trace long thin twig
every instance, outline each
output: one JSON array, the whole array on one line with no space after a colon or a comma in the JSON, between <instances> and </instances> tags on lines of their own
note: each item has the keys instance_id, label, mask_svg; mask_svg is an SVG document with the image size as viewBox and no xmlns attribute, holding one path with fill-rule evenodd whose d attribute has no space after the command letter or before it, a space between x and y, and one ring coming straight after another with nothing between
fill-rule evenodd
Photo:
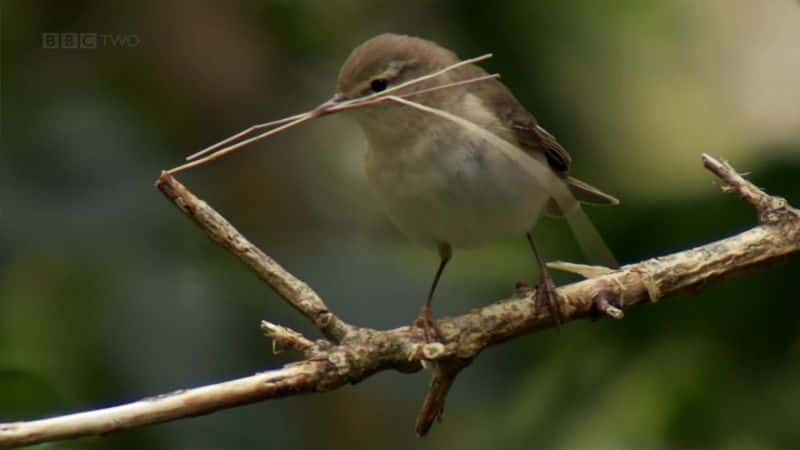
<instances>
[{"instance_id":1,"label":"long thin twig","mask_svg":"<svg viewBox=\"0 0 800 450\"><path fill-rule=\"evenodd\" d=\"M187 157L187 163L165 171L173 175L207 163L239 149L245 146L273 135L312 119L342 111L368 106L381 101L392 93L437 77L463 66L476 63L492 57L492 53L457 62L444 68L390 87L382 91L361 97L332 104L325 104L313 110L262 124L254 125L223 140L201 150ZM401 95L398 97L408 97L437 90L455 87L499 77L498 73L440 85ZM255 136L236 141L256 131L265 129L269 130Z\"/></svg>"},{"instance_id":2,"label":"long thin twig","mask_svg":"<svg viewBox=\"0 0 800 450\"><path fill-rule=\"evenodd\" d=\"M307 112L265 123L254 125L223 140L209 146L185 158L188 162L208 154L225 145L235 141L247 135L259 130L271 128L299 119L304 116Z\"/></svg>"},{"instance_id":3,"label":"long thin twig","mask_svg":"<svg viewBox=\"0 0 800 450\"><path fill-rule=\"evenodd\" d=\"M262 279L284 296L289 303L309 317L327 316L329 320L313 320L323 333L342 336L332 341L313 341L286 330L265 329L290 347L303 351L306 359L278 370L240 379L169 394L119 406L35 421L0 424L0 446L17 446L106 433L204 414L253 402L307 392L326 391L357 382L383 370L398 370L405 373L421 370L423 359L434 357L445 368L454 361L471 361L485 348L552 326L553 322L547 310L537 310L532 296L503 300L460 316L440 320L439 324L445 344L426 344L419 327L406 327L384 331L352 327L331 313L295 278L254 247L207 204L193 195L171 176L163 176L158 185L162 192L214 239L252 268ZM705 288L712 282L800 254L800 212L781 199L769 196L740 176L728 165L703 155L704 163L731 188L753 205L768 205L761 215L774 219L731 237L688 250L632 264L611 272L576 269L596 277L560 288L562 324L577 319L596 316L599 307L612 306L620 311ZM429 416L435 418L442 410L431 407ZM461 369L454 365L450 375ZM417 429L421 433L428 431L424 426Z\"/></svg>"},{"instance_id":4,"label":"long thin twig","mask_svg":"<svg viewBox=\"0 0 800 450\"><path fill-rule=\"evenodd\" d=\"M402 94L373 96L366 97L355 101L342 103L332 107L327 110L331 113L361 108L379 103L390 101L397 101L394 99L405 99L445 89L463 86L492 79L500 78L500 74L494 73L463 80L443 84ZM385 91L380 93L385 94Z\"/></svg>"},{"instance_id":5,"label":"long thin twig","mask_svg":"<svg viewBox=\"0 0 800 450\"><path fill-rule=\"evenodd\" d=\"M297 118L286 123L281 120L275 122L284 122L282 125L252 137L243 140L203 157L171 169L167 170L166 173L173 175L207 163L239 149L245 146L255 142L312 119L316 117L311 111L297 116ZM231 138L225 140L233 140Z\"/></svg>"},{"instance_id":6,"label":"long thin twig","mask_svg":"<svg viewBox=\"0 0 800 450\"><path fill-rule=\"evenodd\" d=\"M390 87L382 91L378 92L362 97L345 102L341 105L345 105L349 103L357 103L391 95L392 93L411 86L419 84L423 82L440 76L446 73L467 65L473 64L491 58L493 55L490 53L458 62L439 70L433 72Z\"/></svg>"}]
</instances>

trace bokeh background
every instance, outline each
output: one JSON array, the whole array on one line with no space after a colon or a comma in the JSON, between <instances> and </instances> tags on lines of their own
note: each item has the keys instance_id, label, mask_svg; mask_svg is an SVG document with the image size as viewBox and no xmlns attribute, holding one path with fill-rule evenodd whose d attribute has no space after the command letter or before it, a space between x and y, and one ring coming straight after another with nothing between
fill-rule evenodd
<instances>
[{"instance_id":1,"label":"bokeh background","mask_svg":"<svg viewBox=\"0 0 800 450\"><path fill-rule=\"evenodd\" d=\"M466 57L495 52L485 66L500 73L514 92L575 157L574 174L622 198L622 206L587 211L621 262L633 262L727 236L753 225L755 216L739 199L721 193L698 159L703 151L729 160L762 186L800 206L800 5L795 1L708 0L538 1L431 1L340 0L75 2L3 0L0 173L0 421L32 418L115 404L177 389L229 379L280 366L293 355L273 355L257 324L263 318L316 335L309 325L164 200L152 184L162 169L177 165L184 156L252 124L302 111L330 97L339 66L353 46L380 32L393 31L435 39ZM451 394L445 422L422 441L413 434L414 419L428 376L385 373L335 392L264 403L165 425L47 446L54 449L447 448L470 449L783 449L800 447L800 305L796 287L797 261L708 288L698 296L629 311L625 320L574 323L487 351L462 375ZM356 324L378 328L405 325L415 318L436 264L436 256L404 240L383 215L365 182L362 165L366 143L354 122L330 116L179 177L277 260L315 288L338 314ZM457 254L438 290L437 314L454 314L508 296L517 280L535 281L534 263L523 238ZM535 230L549 259L584 261L564 223L545 219ZM103 33L94 49L49 48L45 33Z\"/></svg>"}]
</instances>

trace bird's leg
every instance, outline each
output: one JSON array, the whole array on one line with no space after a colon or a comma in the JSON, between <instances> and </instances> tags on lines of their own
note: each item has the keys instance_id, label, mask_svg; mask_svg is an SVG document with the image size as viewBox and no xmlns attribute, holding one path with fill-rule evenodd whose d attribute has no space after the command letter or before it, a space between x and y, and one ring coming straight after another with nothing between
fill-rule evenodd
<instances>
[{"instance_id":1,"label":"bird's leg","mask_svg":"<svg viewBox=\"0 0 800 450\"><path fill-rule=\"evenodd\" d=\"M561 319L560 302L560 298L555 284L546 265L543 260L530 232L529 231L526 235L539 267L539 282L536 289L536 295L535 299L537 308L546 307L549 311L556 325L560 326Z\"/></svg>"},{"instance_id":2,"label":"bird's leg","mask_svg":"<svg viewBox=\"0 0 800 450\"><path fill-rule=\"evenodd\" d=\"M452 249L450 245L446 244L440 244L438 249L440 258L440 262L430 289L428 296L416 322L417 326L419 326L423 329L425 340L429 343L438 341L442 341L443 336L433 318L431 305L436 287L445 267L452 256Z\"/></svg>"}]
</instances>

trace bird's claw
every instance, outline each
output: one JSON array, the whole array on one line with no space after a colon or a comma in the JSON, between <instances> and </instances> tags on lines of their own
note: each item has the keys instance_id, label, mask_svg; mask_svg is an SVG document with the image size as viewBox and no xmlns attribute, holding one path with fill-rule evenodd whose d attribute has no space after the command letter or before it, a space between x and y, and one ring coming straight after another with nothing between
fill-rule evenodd
<instances>
[{"instance_id":1,"label":"bird's claw","mask_svg":"<svg viewBox=\"0 0 800 450\"><path fill-rule=\"evenodd\" d=\"M558 293L557 288L555 284L550 276L542 275L536 289L535 302L536 309L543 308L547 308L557 327L560 326L562 317L560 306L561 297Z\"/></svg>"},{"instance_id":2,"label":"bird's claw","mask_svg":"<svg viewBox=\"0 0 800 450\"><path fill-rule=\"evenodd\" d=\"M443 335L432 315L432 311L429 305L424 305L415 323L416 326L422 328L424 337L426 343L432 343L437 342L444 343Z\"/></svg>"}]
</instances>

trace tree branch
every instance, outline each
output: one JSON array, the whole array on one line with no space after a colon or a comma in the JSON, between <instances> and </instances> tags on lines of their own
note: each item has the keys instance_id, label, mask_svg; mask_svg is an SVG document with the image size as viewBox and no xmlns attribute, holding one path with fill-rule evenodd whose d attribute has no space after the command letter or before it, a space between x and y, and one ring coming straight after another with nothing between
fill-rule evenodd
<instances>
[{"instance_id":1,"label":"tree branch","mask_svg":"<svg viewBox=\"0 0 800 450\"><path fill-rule=\"evenodd\" d=\"M303 352L305 359L276 370L240 379L178 392L119 406L35 421L0 424L0 446L16 446L100 434L204 414L258 401L302 393L335 389L347 383L355 383L382 370L419 371L424 365L433 369L433 381L417 421L417 432L424 435L443 411L445 396L458 375L483 349L554 325L546 309L536 310L533 291L522 298L511 298L438 322L445 343L426 343L421 330L414 326L381 331L349 325L329 311L320 297L307 285L293 276L243 237L220 215L171 176L163 175L156 184L163 193L218 243L233 253L291 305L310 319L328 339L312 341L289 329L271 324L262 324L263 331L275 340L276 349L288 348ZM703 154L704 165L723 180L726 190L734 191L757 210L761 225L734 236L689 250L628 265L614 271L562 263L554 265L592 278L560 288L562 323L599 314L621 319L624 310L637 305L651 303L689 291L700 290L708 284L800 253L800 212L790 207L785 200L769 196L735 172L729 165Z\"/></svg>"},{"instance_id":2,"label":"tree branch","mask_svg":"<svg viewBox=\"0 0 800 450\"><path fill-rule=\"evenodd\" d=\"M326 337L338 342L349 330L349 326L329 312L328 308L318 294L305 283L295 277L238 232L226 219L207 204L198 198L172 176L163 171L155 186L184 213L206 231L210 238L227 249L254 271L256 275L293 307L312 321Z\"/></svg>"},{"instance_id":3,"label":"tree branch","mask_svg":"<svg viewBox=\"0 0 800 450\"><path fill-rule=\"evenodd\" d=\"M0 424L0 446L18 446L50 441L61 440L90 435L101 435L113 431L134 428L174 420L179 418L203 415L218 410L251 403L270 398L278 398L313 391L319 381L331 368L327 361L308 360L295 364L290 364L281 369L234 380L161 395L118 406L28 422Z\"/></svg>"}]
</instances>

